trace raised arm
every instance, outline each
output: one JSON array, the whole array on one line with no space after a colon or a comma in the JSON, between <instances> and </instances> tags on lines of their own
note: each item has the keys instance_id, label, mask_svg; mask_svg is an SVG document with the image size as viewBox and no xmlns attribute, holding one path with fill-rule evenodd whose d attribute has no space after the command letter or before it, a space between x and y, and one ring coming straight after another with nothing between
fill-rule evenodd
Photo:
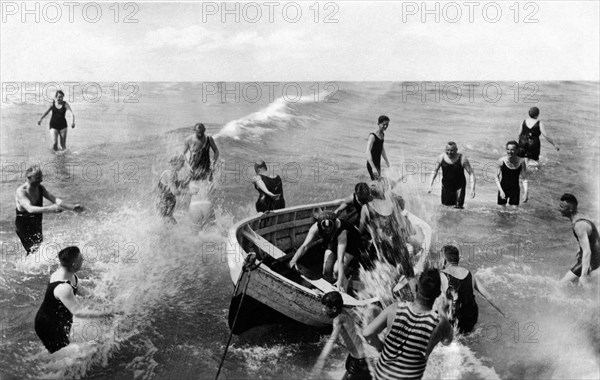
<instances>
[{"instance_id":1,"label":"raised arm","mask_svg":"<svg viewBox=\"0 0 600 380\"><path fill-rule=\"evenodd\" d=\"M304 242L298 249L289 263L289 267L295 267L297 262L305 253L307 249L309 244L313 241L316 236L318 232L318 228L317 223L314 223L309 230Z\"/></svg>"},{"instance_id":2,"label":"raised arm","mask_svg":"<svg viewBox=\"0 0 600 380\"><path fill-rule=\"evenodd\" d=\"M50 113L52 109L52 106L50 106L46 112L42 115L37 123L39 125L41 125L42 120L49 114L47 113Z\"/></svg>"},{"instance_id":3,"label":"raised arm","mask_svg":"<svg viewBox=\"0 0 600 380\"><path fill-rule=\"evenodd\" d=\"M540 131L542 135L548 142L554 146L557 151L559 151L559 148L552 138L547 134L544 124L541 120L540 122Z\"/></svg>"},{"instance_id":4,"label":"raised arm","mask_svg":"<svg viewBox=\"0 0 600 380\"><path fill-rule=\"evenodd\" d=\"M443 155L441 155L437 158L433 174L430 182L430 186L428 192L429 193L431 193L433 188L433 185L438 173L441 166L441 160L443 159Z\"/></svg>"},{"instance_id":5,"label":"raised arm","mask_svg":"<svg viewBox=\"0 0 600 380\"><path fill-rule=\"evenodd\" d=\"M463 161L463 166L464 170L466 170L469 176L469 180L471 185L471 198L475 198L475 189L476 179L474 174L474 170L472 168L468 159L463 155L462 157Z\"/></svg>"}]
</instances>

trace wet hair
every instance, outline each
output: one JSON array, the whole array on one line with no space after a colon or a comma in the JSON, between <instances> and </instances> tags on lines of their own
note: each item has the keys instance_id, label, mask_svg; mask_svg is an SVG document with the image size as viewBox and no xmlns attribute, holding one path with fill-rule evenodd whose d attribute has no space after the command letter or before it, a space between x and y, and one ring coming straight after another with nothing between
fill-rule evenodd
<instances>
[{"instance_id":1,"label":"wet hair","mask_svg":"<svg viewBox=\"0 0 600 380\"><path fill-rule=\"evenodd\" d=\"M322 304L330 308L337 308L339 312L341 312L343 307L343 300L342 296L339 292L335 291L332 291L327 293L323 295L322 300L321 299Z\"/></svg>"},{"instance_id":2,"label":"wet hair","mask_svg":"<svg viewBox=\"0 0 600 380\"><path fill-rule=\"evenodd\" d=\"M385 116L386 115L382 115L380 116L379 116L378 120L378 124L381 124L387 121L388 122L390 121L389 117Z\"/></svg>"},{"instance_id":3,"label":"wet hair","mask_svg":"<svg viewBox=\"0 0 600 380\"><path fill-rule=\"evenodd\" d=\"M576 198L573 194L568 193L564 193L561 197L560 200L576 206L578 205L578 202Z\"/></svg>"},{"instance_id":4,"label":"wet hair","mask_svg":"<svg viewBox=\"0 0 600 380\"><path fill-rule=\"evenodd\" d=\"M58 97L59 94L63 95L63 97L65 96L64 92L61 90L57 90L55 94L55 98Z\"/></svg>"},{"instance_id":5,"label":"wet hair","mask_svg":"<svg viewBox=\"0 0 600 380\"><path fill-rule=\"evenodd\" d=\"M69 246L59 251L58 256L61 265L67 268L72 268L77 258L80 254L80 249L75 246Z\"/></svg>"},{"instance_id":6,"label":"wet hair","mask_svg":"<svg viewBox=\"0 0 600 380\"><path fill-rule=\"evenodd\" d=\"M174 155L170 157L169 162L170 165L174 166L181 163L185 161L185 158L183 154L174 154Z\"/></svg>"},{"instance_id":7,"label":"wet hair","mask_svg":"<svg viewBox=\"0 0 600 380\"><path fill-rule=\"evenodd\" d=\"M457 144L453 141L449 141L447 144L447 145L452 146L457 148Z\"/></svg>"},{"instance_id":8,"label":"wet hair","mask_svg":"<svg viewBox=\"0 0 600 380\"><path fill-rule=\"evenodd\" d=\"M362 203L364 203L368 202L371 198L371 190L368 184L363 182L361 182L356 184L354 191L356 195L358 200Z\"/></svg>"},{"instance_id":9,"label":"wet hair","mask_svg":"<svg viewBox=\"0 0 600 380\"><path fill-rule=\"evenodd\" d=\"M27 168L25 173L27 178L28 178L32 176L37 172L42 173L42 171L39 165L35 164Z\"/></svg>"},{"instance_id":10,"label":"wet hair","mask_svg":"<svg viewBox=\"0 0 600 380\"><path fill-rule=\"evenodd\" d=\"M255 172L258 172L258 169L263 169L267 170L267 166L264 160L261 160L254 163L254 168Z\"/></svg>"},{"instance_id":11,"label":"wet hair","mask_svg":"<svg viewBox=\"0 0 600 380\"><path fill-rule=\"evenodd\" d=\"M439 272L436 268L431 268L423 271L419 277L418 282L418 292L421 297L433 304L435 300L441 293L441 282Z\"/></svg>"},{"instance_id":12,"label":"wet hair","mask_svg":"<svg viewBox=\"0 0 600 380\"><path fill-rule=\"evenodd\" d=\"M529 109L528 113L531 118L536 119L539 115L540 112L538 107L533 107Z\"/></svg>"},{"instance_id":13,"label":"wet hair","mask_svg":"<svg viewBox=\"0 0 600 380\"><path fill-rule=\"evenodd\" d=\"M515 147L518 147L519 146L517 142L515 140L511 140L506 143L506 147L507 149L509 145L515 145Z\"/></svg>"},{"instance_id":14,"label":"wet hair","mask_svg":"<svg viewBox=\"0 0 600 380\"><path fill-rule=\"evenodd\" d=\"M324 211L319 214L319 215L317 219L318 225L321 227L327 227L332 226L336 219L337 219L337 215L332 211Z\"/></svg>"},{"instance_id":15,"label":"wet hair","mask_svg":"<svg viewBox=\"0 0 600 380\"><path fill-rule=\"evenodd\" d=\"M206 130L206 128L203 123L196 123L194 126L194 130L198 130L196 129L201 128L205 130Z\"/></svg>"},{"instance_id":16,"label":"wet hair","mask_svg":"<svg viewBox=\"0 0 600 380\"><path fill-rule=\"evenodd\" d=\"M445 258L449 263L458 264L459 260L459 252L458 248L453 245L445 245L442 249Z\"/></svg>"}]
</instances>

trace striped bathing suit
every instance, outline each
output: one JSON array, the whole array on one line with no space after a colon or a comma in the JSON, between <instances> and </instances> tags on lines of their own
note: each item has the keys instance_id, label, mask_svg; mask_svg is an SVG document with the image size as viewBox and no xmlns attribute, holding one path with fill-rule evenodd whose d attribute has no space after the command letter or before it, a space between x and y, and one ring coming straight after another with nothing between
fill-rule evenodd
<instances>
[{"instance_id":1,"label":"striped bathing suit","mask_svg":"<svg viewBox=\"0 0 600 380\"><path fill-rule=\"evenodd\" d=\"M391 330L385 340L385 344L375 368L376 379L421 379L425 370L427 362L426 354L432 333L439 322L438 314L434 310L424 313L414 313L407 304L399 304L397 310Z\"/></svg>"}]
</instances>

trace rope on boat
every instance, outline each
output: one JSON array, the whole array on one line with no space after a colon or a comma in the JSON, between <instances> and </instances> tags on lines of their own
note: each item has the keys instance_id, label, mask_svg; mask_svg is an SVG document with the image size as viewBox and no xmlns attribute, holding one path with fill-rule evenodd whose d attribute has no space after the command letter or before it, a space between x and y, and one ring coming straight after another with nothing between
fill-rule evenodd
<instances>
[{"instance_id":1,"label":"rope on boat","mask_svg":"<svg viewBox=\"0 0 600 380\"><path fill-rule=\"evenodd\" d=\"M242 277L246 271L248 274L247 279L239 302L231 329L224 352L215 377L215 380L219 379L218 378L225 360L235 327L241 308L250 280L251 271L255 269L260 265L262 261L256 262L256 256L254 253L250 253L246 258L244 264L237 281L236 286L234 290L234 297L237 292L241 282Z\"/></svg>"}]
</instances>

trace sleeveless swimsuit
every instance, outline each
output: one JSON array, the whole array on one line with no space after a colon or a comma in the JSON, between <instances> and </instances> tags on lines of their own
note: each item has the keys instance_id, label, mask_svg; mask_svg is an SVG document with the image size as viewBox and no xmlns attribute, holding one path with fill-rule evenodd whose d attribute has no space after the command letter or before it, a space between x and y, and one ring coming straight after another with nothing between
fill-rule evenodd
<instances>
[{"instance_id":1,"label":"sleeveless swimsuit","mask_svg":"<svg viewBox=\"0 0 600 380\"><path fill-rule=\"evenodd\" d=\"M191 168L192 172L191 180L204 180L208 178L212 182L212 172L210 166L210 137L206 135L206 141L204 146L199 151L191 152L190 163Z\"/></svg>"},{"instance_id":2,"label":"sleeveless swimsuit","mask_svg":"<svg viewBox=\"0 0 600 380\"><path fill-rule=\"evenodd\" d=\"M578 219L575 223L582 221L589 223L591 225L592 229L591 233L588 236L589 244L591 252L590 263L590 272L596 270L600 265L600 236L596 227L594 223L586 219ZM582 267L582 250L580 249L577 253L577 263L571 268L571 272L573 272L576 276L581 277ZM580 240L575 232L573 225L573 233L578 241Z\"/></svg>"},{"instance_id":3,"label":"sleeveless swimsuit","mask_svg":"<svg viewBox=\"0 0 600 380\"><path fill-rule=\"evenodd\" d=\"M23 246L27 252L27 254L31 253L31 248L36 244L42 243L43 239L42 227L43 213L30 213L26 210L20 210L16 207L16 217L15 222L16 232ZM32 205L40 207L43 206L43 194L45 190L43 186L39 185L40 193L39 201L32 202Z\"/></svg>"},{"instance_id":4,"label":"sleeveless swimsuit","mask_svg":"<svg viewBox=\"0 0 600 380\"><path fill-rule=\"evenodd\" d=\"M464 173L464 168L462 164L462 155L459 154L458 159L452 164L447 163L443 158L441 162L442 176L442 185L441 204L450 206L463 207L465 198L466 180Z\"/></svg>"},{"instance_id":5,"label":"sleeveless swimsuit","mask_svg":"<svg viewBox=\"0 0 600 380\"><path fill-rule=\"evenodd\" d=\"M519 157L528 158L534 160L539 160L540 150L540 146L541 146L539 138L541 134L540 126L539 125L540 121L537 121L532 128L527 127L526 121L523 121L521 134L519 136L519 146L518 155Z\"/></svg>"},{"instance_id":6,"label":"sleeveless swimsuit","mask_svg":"<svg viewBox=\"0 0 600 380\"><path fill-rule=\"evenodd\" d=\"M512 169L507 166L504 161L501 168L501 179L500 184L504 192L506 197L505 199L501 199L499 191L498 196L497 203L500 205L505 205L507 202L511 205L519 205L520 199L520 191L519 178L522 167L520 163L518 169Z\"/></svg>"},{"instance_id":7,"label":"sleeveless swimsuit","mask_svg":"<svg viewBox=\"0 0 600 380\"><path fill-rule=\"evenodd\" d=\"M57 108L55 102L53 102L52 109L52 113L49 126L50 129L54 129L58 131L62 130L67 128L67 122L65 117L66 113L66 101L63 105L61 109Z\"/></svg>"},{"instance_id":8,"label":"sleeveless swimsuit","mask_svg":"<svg viewBox=\"0 0 600 380\"><path fill-rule=\"evenodd\" d=\"M476 303L474 294L472 274L469 271L465 278L461 280L444 271L440 271L448 278L448 288L445 296L451 300L453 298L449 296L452 289L458 293L458 299L454 307L454 319L450 321L457 326L460 333L467 333L472 331L478 319L478 307Z\"/></svg>"},{"instance_id":9,"label":"sleeveless swimsuit","mask_svg":"<svg viewBox=\"0 0 600 380\"><path fill-rule=\"evenodd\" d=\"M281 194L276 200L268 196L255 184L254 185L255 189L259 192L259 196L255 204L257 212L265 212L285 208L285 203L282 186L282 181L279 175L274 178L269 177L264 175L260 175L260 176L266 187L272 194Z\"/></svg>"},{"instance_id":10,"label":"sleeveless swimsuit","mask_svg":"<svg viewBox=\"0 0 600 380\"><path fill-rule=\"evenodd\" d=\"M380 166L381 156L383 148L384 139L380 139L375 133L371 133L375 138L374 142L371 149L371 153L375 167L381 175L381 170ZM367 168L372 181L377 178L374 176L373 169L368 161L367 163Z\"/></svg>"},{"instance_id":11,"label":"sleeveless swimsuit","mask_svg":"<svg viewBox=\"0 0 600 380\"><path fill-rule=\"evenodd\" d=\"M56 281L48 284L43 302L35 317L35 329L36 333L50 353L54 353L69 344L69 336L73 319L73 315L60 300L54 296L54 291L57 286L64 283L69 284L73 289L74 294L77 295L77 288L78 280L76 275L75 277L76 284L71 286L70 281Z\"/></svg>"}]
</instances>

